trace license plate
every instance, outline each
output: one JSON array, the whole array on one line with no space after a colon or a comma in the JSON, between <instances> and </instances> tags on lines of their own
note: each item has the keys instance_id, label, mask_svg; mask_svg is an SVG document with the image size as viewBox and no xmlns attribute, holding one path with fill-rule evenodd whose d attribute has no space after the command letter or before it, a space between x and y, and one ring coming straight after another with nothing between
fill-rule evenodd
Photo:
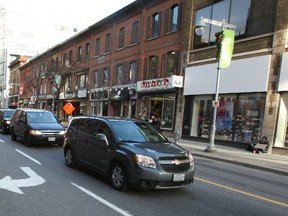
<instances>
[{"instance_id":1,"label":"license plate","mask_svg":"<svg viewBox=\"0 0 288 216\"><path fill-rule=\"evenodd\" d=\"M174 174L173 176L173 180L174 182L183 181L185 180L185 174Z\"/></svg>"},{"instance_id":2,"label":"license plate","mask_svg":"<svg viewBox=\"0 0 288 216\"><path fill-rule=\"evenodd\" d=\"M57 139L54 137L48 137L48 141L55 141Z\"/></svg>"}]
</instances>

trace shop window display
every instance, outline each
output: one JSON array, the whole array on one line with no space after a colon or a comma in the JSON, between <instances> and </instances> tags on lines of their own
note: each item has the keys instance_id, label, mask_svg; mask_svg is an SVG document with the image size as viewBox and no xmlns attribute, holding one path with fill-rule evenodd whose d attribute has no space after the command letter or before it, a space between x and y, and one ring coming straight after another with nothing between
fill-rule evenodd
<instances>
[{"instance_id":1,"label":"shop window display","mask_svg":"<svg viewBox=\"0 0 288 216\"><path fill-rule=\"evenodd\" d=\"M219 98L219 106L217 109L215 138L219 140L225 140L239 142L245 142L250 143L252 136L261 136L262 124L265 106L265 94L256 94L222 95ZM209 136L211 125L211 119L213 111L212 100L212 96L195 96L192 109L192 122L190 135L195 137L208 138Z\"/></svg>"},{"instance_id":2,"label":"shop window display","mask_svg":"<svg viewBox=\"0 0 288 216\"><path fill-rule=\"evenodd\" d=\"M167 95L155 96L143 96L141 100L141 109L139 115L139 117L148 121L155 125L158 129L172 130L174 125L174 116L175 98L174 94L169 95L168 93Z\"/></svg>"}]
</instances>

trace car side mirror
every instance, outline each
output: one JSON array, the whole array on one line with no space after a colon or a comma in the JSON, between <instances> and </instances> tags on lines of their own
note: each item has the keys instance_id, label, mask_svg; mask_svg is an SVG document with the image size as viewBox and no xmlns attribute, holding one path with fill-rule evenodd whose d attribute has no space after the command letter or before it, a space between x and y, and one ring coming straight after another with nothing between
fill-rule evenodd
<instances>
[{"instance_id":1,"label":"car side mirror","mask_svg":"<svg viewBox=\"0 0 288 216\"><path fill-rule=\"evenodd\" d=\"M108 140L105 134L101 133L100 133L96 135L96 138L98 141L102 141L106 143L108 147L109 143Z\"/></svg>"}]
</instances>

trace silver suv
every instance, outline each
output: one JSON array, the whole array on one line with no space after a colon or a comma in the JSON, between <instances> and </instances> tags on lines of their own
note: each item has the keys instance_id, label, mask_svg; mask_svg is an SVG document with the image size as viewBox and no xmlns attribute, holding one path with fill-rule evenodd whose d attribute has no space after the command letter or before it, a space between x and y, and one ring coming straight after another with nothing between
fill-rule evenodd
<instances>
[{"instance_id":1,"label":"silver suv","mask_svg":"<svg viewBox=\"0 0 288 216\"><path fill-rule=\"evenodd\" d=\"M65 135L64 148L64 156L67 167L74 167L78 164L84 165L108 176L113 187L117 190L123 190L129 187L136 187L145 189L175 188L190 185L194 179L194 161L192 155L187 151L178 145L171 143L151 124L145 121L132 119L80 116L73 118L69 125Z\"/></svg>"}]
</instances>

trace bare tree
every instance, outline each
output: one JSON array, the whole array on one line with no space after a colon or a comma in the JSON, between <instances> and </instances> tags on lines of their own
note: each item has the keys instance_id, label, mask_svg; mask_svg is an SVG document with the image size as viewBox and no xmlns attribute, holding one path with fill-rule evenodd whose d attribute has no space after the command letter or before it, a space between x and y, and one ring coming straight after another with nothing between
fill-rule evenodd
<instances>
[{"instance_id":1,"label":"bare tree","mask_svg":"<svg viewBox=\"0 0 288 216\"><path fill-rule=\"evenodd\" d=\"M65 91L67 86L65 85L67 84L71 85L71 83L70 83L74 74L81 69L76 62L73 61L69 62L67 60L56 55L52 56L51 57L50 62L47 67L44 67L45 69L46 70L41 72L41 77L48 80L52 87L51 92L54 91L53 96L55 96L55 98L57 102L57 106L56 113L59 118L60 108L59 110L60 104L60 99L59 101L60 93L64 91Z\"/></svg>"}]
</instances>

